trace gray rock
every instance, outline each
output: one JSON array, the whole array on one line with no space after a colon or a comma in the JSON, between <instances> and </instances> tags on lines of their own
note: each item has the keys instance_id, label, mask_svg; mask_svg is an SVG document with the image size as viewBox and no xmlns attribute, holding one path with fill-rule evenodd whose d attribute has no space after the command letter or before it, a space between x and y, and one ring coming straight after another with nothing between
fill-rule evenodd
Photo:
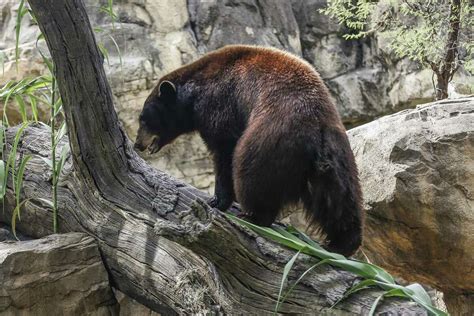
<instances>
[{"instance_id":1,"label":"gray rock","mask_svg":"<svg viewBox=\"0 0 474 316\"><path fill-rule=\"evenodd\" d=\"M367 212L364 249L371 261L384 267L407 280L422 282L448 293L474 293L474 218L474 97L454 100L446 100L420 106L413 110L406 110L377 120L349 131L350 141L358 164Z\"/></svg>"},{"instance_id":2,"label":"gray rock","mask_svg":"<svg viewBox=\"0 0 474 316\"><path fill-rule=\"evenodd\" d=\"M271 46L288 50L297 54L301 54L300 35L298 25L293 14L290 1L275 0L225 0L221 1L213 0L202 1L198 0L189 0L188 7L191 18L191 25L201 52L205 52L219 48L227 44L251 44Z\"/></svg>"},{"instance_id":3,"label":"gray rock","mask_svg":"<svg viewBox=\"0 0 474 316\"><path fill-rule=\"evenodd\" d=\"M0 224L0 241L1 242L14 240L14 236L7 228L1 227L2 226L4 225Z\"/></svg>"},{"instance_id":4,"label":"gray rock","mask_svg":"<svg viewBox=\"0 0 474 316\"><path fill-rule=\"evenodd\" d=\"M16 235L16 239L11 229L11 227L5 224L0 222L0 242L10 241L19 240L30 240L31 238L22 234L18 231Z\"/></svg>"},{"instance_id":5,"label":"gray rock","mask_svg":"<svg viewBox=\"0 0 474 316\"><path fill-rule=\"evenodd\" d=\"M118 290L114 290L117 300L120 305L120 312L119 316L160 316L160 314L139 303L135 300Z\"/></svg>"},{"instance_id":6,"label":"gray rock","mask_svg":"<svg viewBox=\"0 0 474 316\"><path fill-rule=\"evenodd\" d=\"M417 79L404 80L404 74L414 72L412 68L399 66L400 62L391 60L384 51L385 43L374 38L358 41L347 41L341 38L341 26L318 11L326 5L326 0L294 0L290 1L250 0L241 1L229 0L174 0L151 1L129 0L114 2L114 9L119 19L114 23L100 9L106 2L85 0L91 22L96 29L97 42L108 50L105 68L114 93L117 112L129 136L134 139L137 128L137 119L145 99L160 76L196 58L206 52L233 43L266 45L282 48L304 57L320 71L337 101L337 105L344 121L350 125L357 124L413 104L431 92L425 89L427 77L423 75L420 80L425 80L413 89L411 83ZM5 49L5 74L1 80L17 79L29 75L37 75L45 71L40 54L36 51L35 44L39 31L27 14L23 19L20 38L21 56L17 73L14 58L15 35L14 31L18 2L13 0L0 0L3 13L0 17L0 46ZM191 183L201 189L208 190L213 186L212 163L205 149L196 136L185 136L170 148L167 153L147 158L151 164ZM18 112L9 106L9 116L14 124L21 118ZM40 48L46 53L46 46L40 42Z\"/></svg>"},{"instance_id":7,"label":"gray rock","mask_svg":"<svg viewBox=\"0 0 474 316\"><path fill-rule=\"evenodd\" d=\"M70 233L61 235L52 235L41 239L16 242L0 242L0 315L116 315L118 311L118 306L110 286L107 273L104 266L97 246L92 238L80 233Z\"/></svg>"}]
</instances>

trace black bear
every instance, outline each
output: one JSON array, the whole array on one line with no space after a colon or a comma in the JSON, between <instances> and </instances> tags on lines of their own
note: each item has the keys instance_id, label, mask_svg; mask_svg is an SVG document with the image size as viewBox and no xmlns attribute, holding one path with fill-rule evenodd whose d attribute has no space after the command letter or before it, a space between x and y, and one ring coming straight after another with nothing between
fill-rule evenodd
<instances>
[{"instance_id":1,"label":"black bear","mask_svg":"<svg viewBox=\"0 0 474 316\"><path fill-rule=\"evenodd\" d=\"M251 221L259 225L269 226L273 223L282 208L287 205L302 201L310 224L316 224L327 235L327 249L346 255L352 255L361 244L363 220L361 192L356 164L343 125L327 88L318 74L307 62L286 52L271 48L237 45L231 45L209 53L199 59L164 76L146 100L139 121L139 128L135 148L141 151L147 149L153 154L182 134L197 130L214 156L216 181L214 198L208 203L224 212L234 200L238 201Z\"/></svg>"}]
</instances>

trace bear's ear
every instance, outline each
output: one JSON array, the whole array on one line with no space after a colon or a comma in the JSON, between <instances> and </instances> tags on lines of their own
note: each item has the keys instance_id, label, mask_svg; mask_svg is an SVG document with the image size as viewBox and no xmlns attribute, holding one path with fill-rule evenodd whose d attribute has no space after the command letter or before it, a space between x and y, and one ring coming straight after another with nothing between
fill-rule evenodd
<instances>
[{"instance_id":1,"label":"bear's ear","mask_svg":"<svg viewBox=\"0 0 474 316\"><path fill-rule=\"evenodd\" d=\"M171 100L175 99L176 95L176 89L175 85L172 82L165 80L161 82L159 86L160 97L164 98L165 99Z\"/></svg>"}]
</instances>

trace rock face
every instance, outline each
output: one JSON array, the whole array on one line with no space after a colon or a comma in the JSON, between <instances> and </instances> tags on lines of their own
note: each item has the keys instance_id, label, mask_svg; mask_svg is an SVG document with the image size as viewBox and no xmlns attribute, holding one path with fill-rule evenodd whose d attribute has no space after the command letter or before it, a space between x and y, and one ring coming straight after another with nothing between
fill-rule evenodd
<instances>
[{"instance_id":1,"label":"rock face","mask_svg":"<svg viewBox=\"0 0 474 316\"><path fill-rule=\"evenodd\" d=\"M474 97L433 103L385 117L349 131L350 140L358 164L367 211L364 250L372 261L409 280L417 280L433 286L446 293L456 293L466 295L474 293L474 183Z\"/></svg>"},{"instance_id":2,"label":"rock face","mask_svg":"<svg viewBox=\"0 0 474 316\"><path fill-rule=\"evenodd\" d=\"M342 118L349 125L356 124L432 98L431 73L403 60L398 60L386 52L386 43L377 36L359 41L347 41L342 39L340 26L318 11L326 5L326 0L240 0L176 0L145 1L129 0L114 2L114 10L118 19L115 23L99 9L106 5L106 1L85 0L92 24L97 28L96 35L98 43L107 49L109 55L104 64L116 99L116 107L122 122L130 137L134 139L137 128L137 118L146 97L160 76L196 58L206 52L228 44L237 43L267 45L285 49L303 57L313 64L326 81L336 99ZM15 30L18 0L0 0L2 11L0 18L0 47L4 61L4 75L0 82L43 73L45 68L36 49L36 41L39 31L27 14L22 20L20 38L20 61L17 73L14 62ZM201 141L195 136L184 136L165 153L148 158L151 164L208 192L213 185L212 163ZM43 42L39 40L39 48L44 52L48 51ZM13 122L16 115L11 115Z\"/></svg>"},{"instance_id":3,"label":"rock face","mask_svg":"<svg viewBox=\"0 0 474 316\"><path fill-rule=\"evenodd\" d=\"M116 315L118 311L118 306L110 286L107 273L101 259L98 248L93 239L84 234L75 233L60 235L52 235L41 239L16 242L0 242L0 315Z\"/></svg>"}]
</instances>

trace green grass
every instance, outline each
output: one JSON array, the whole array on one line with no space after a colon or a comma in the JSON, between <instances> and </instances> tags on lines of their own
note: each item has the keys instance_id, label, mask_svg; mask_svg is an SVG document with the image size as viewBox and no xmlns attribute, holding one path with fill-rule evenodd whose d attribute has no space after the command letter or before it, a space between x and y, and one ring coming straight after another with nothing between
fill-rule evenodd
<instances>
[{"instance_id":1,"label":"green grass","mask_svg":"<svg viewBox=\"0 0 474 316\"><path fill-rule=\"evenodd\" d=\"M415 283L407 286L402 286L396 283L393 277L382 268L372 264L353 259L348 259L339 254L328 252L306 235L292 227L288 227L287 229L262 227L253 224L229 214L225 214L232 220L254 231L258 234L286 247L297 251L284 267L279 293L275 308L275 315L286 299L291 293L295 287L306 275L317 267L326 264L351 272L364 279L347 290L343 297L330 308L332 308L351 295L359 291L373 287L376 287L384 291L372 304L369 316L375 313L378 303L385 298L392 297L399 297L412 300L425 308L431 315L444 316L448 314L434 307L429 296L420 284ZM320 260L305 271L289 288L285 293L284 289L288 281L288 276L298 256L303 253Z\"/></svg>"}]
</instances>

